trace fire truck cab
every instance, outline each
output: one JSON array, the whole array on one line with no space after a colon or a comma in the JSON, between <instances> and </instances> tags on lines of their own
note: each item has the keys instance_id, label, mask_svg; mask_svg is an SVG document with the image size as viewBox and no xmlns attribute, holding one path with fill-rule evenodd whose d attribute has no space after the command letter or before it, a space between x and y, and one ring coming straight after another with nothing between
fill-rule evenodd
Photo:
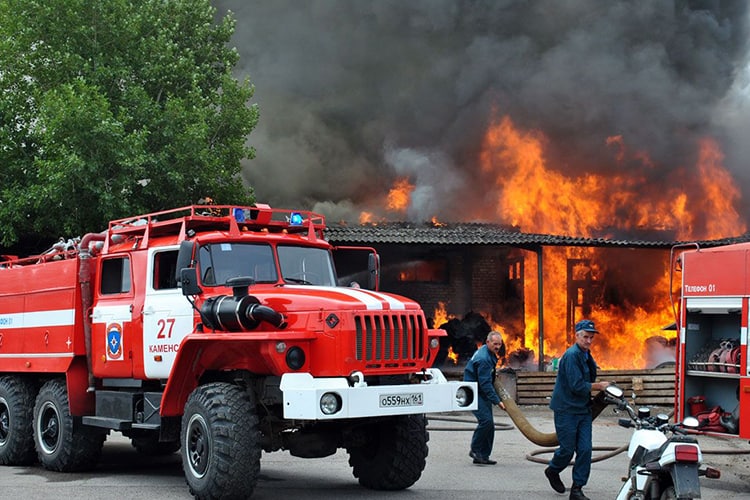
<instances>
[{"instance_id":1,"label":"fire truck cab","mask_svg":"<svg viewBox=\"0 0 750 500\"><path fill-rule=\"evenodd\" d=\"M288 450L292 455L309 458L329 456L344 447L354 474L363 486L374 489L404 489L419 480L427 455L426 413L476 409L476 383L449 381L431 366L445 331L429 328L419 304L407 298L377 291L378 261L375 251L366 247L368 286L339 286L333 256L337 250L324 238L325 220L317 213L272 209L264 204L248 207L197 205L112 221L106 231L59 243L46 253L27 258L5 257L0 262L0 465L24 465L38 460L47 470L78 471L96 466L106 436L114 430L130 438L137 451L150 455L180 452L190 493L201 498L250 496L259 476L261 451Z\"/></svg>"},{"instance_id":2,"label":"fire truck cab","mask_svg":"<svg viewBox=\"0 0 750 500\"><path fill-rule=\"evenodd\" d=\"M689 249L674 247L673 256L679 250L679 257L673 259L673 271L681 272L680 292L677 297L679 303L674 305L679 335L677 349L675 419L680 420L689 415L698 417L704 432L750 439L750 363L748 359L748 325L750 289L748 274L750 267L750 244L744 243L702 249L697 245Z\"/></svg>"}]
</instances>

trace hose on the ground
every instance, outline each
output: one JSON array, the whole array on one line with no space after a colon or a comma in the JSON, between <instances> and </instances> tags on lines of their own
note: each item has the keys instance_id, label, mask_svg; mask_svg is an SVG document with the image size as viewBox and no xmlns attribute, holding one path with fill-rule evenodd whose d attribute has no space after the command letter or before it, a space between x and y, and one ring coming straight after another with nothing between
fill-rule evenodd
<instances>
[{"instance_id":1,"label":"hose on the ground","mask_svg":"<svg viewBox=\"0 0 750 500\"><path fill-rule=\"evenodd\" d=\"M599 455L592 456L592 463L608 459L617 455L628 449L628 444L620 447L592 447L593 451L607 451L609 452ZM533 462L545 465L549 465L549 459L538 458L537 455L548 453L553 453L557 448L542 448L533 451L525 456L526 459Z\"/></svg>"},{"instance_id":2,"label":"hose on the ground","mask_svg":"<svg viewBox=\"0 0 750 500\"><path fill-rule=\"evenodd\" d=\"M592 462L604 460L616 455L628 449L626 445L618 448L602 447L595 447L593 451L610 451L610 453L593 457ZM475 420L452 417L447 417L428 415L428 422L433 420L471 424L476 424ZM536 459L536 455L554 452L556 448L543 448L534 451L526 456L527 460L543 464L547 464L549 460ZM443 426L435 426L428 424L427 430L440 431L473 431L475 427ZM516 427L510 424L495 422L495 430L511 430Z\"/></svg>"},{"instance_id":3,"label":"hose on the ground","mask_svg":"<svg viewBox=\"0 0 750 500\"><path fill-rule=\"evenodd\" d=\"M609 452L599 455L592 456L592 463L608 459L613 457L627 450L629 445L627 444L620 447L593 447L593 451L607 451ZM553 453L557 448L541 448L533 451L526 456L526 460L545 465L549 464L549 459L538 458L537 456L546 453ZM720 449L710 449L712 450L701 449L701 454L732 455L737 455L750 454L750 450Z\"/></svg>"},{"instance_id":4,"label":"hose on the ground","mask_svg":"<svg viewBox=\"0 0 750 500\"><path fill-rule=\"evenodd\" d=\"M429 415L428 418L428 422L433 420L464 423L476 425L476 420L456 418L457 417L445 417ZM456 426L440 427L433 426L428 424L428 430L441 431L473 431L475 427L458 427ZM515 428L513 425L497 422L494 424L495 430L511 430Z\"/></svg>"}]
</instances>

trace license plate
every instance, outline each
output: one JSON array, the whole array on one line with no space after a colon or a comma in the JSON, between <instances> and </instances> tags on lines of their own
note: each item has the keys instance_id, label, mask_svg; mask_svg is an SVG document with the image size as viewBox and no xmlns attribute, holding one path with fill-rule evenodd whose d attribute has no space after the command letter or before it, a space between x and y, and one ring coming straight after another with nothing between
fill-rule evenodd
<instances>
[{"instance_id":1,"label":"license plate","mask_svg":"<svg viewBox=\"0 0 750 500\"><path fill-rule=\"evenodd\" d=\"M384 394L379 396L379 403L380 407L395 407L418 406L423 406L423 393L407 393L405 394Z\"/></svg>"}]
</instances>

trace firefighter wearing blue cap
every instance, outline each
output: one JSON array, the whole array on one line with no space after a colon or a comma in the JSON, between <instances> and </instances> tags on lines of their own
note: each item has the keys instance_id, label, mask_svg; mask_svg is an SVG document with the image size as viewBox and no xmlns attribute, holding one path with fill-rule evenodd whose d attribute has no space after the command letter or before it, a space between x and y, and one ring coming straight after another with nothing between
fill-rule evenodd
<instances>
[{"instance_id":1,"label":"firefighter wearing blue cap","mask_svg":"<svg viewBox=\"0 0 750 500\"><path fill-rule=\"evenodd\" d=\"M575 343L565 351L559 362L556 380L549 407L554 411L554 424L559 445L545 470L545 474L552 488L559 493L565 493L565 487L559 475L567 467L575 453L575 461L572 472L573 483L569 498L573 500L588 500L582 490L589 479L592 455L592 428L591 395L592 390L602 390L608 386L610 382L595 382L597 374L597 366L590 352L590 348L597 330L592 320L584 319L575 324Z\"/></svg>"}]
</instances>

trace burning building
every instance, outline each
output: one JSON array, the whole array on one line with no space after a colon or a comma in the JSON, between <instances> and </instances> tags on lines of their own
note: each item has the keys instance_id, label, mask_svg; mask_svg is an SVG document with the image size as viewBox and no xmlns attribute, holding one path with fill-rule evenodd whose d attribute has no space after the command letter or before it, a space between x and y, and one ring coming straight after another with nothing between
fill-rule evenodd
<instances>
[{"instance_id":1,"label":"burning building","mask_svg":"<svg viewBox=\"0 0 750 500\"><path fill-rule=\"evenodd\" d=\"M493 327L503 333L509 353L529 352L528 361L542 368L550 358L559 357L572 340L572 325L584 316L594 319L603 333L592 348L602 368L648 368L648 338L665 334L663 328L675 320L670 298L675 285L669 281L670 248L679 241L694 241L696 234L707 236L700 244L706 246L740 240L736 238L724 239L723 234L745 234L747 226L732 205L740 193L721 163L722 155L713 141L700 141L696 156L698 177L687 180L671 192L652 193L632 178L612 178L591 173L573 179L550 169L539 134L520 132L506 116L488 131L481 159L487 176L481 185L493 182L503 185L503 195L484 213L474 213L474 219L495 215L518 225L428 222L423 224L375 222L369 213L361 224L329 227L329 237L337 243L364 242L377 246L387 264L383 280L384 288L417 298L427 310L435 310L435 325L472 311L482 314ZM411 184L401 181L393 186L385 200L409 200ZM685 182L694 184L693 190L699 192L689 207L681 202ZM609 138L621 160L628 155L620 137ZM647 163L649 159L639 152L638 160Z\"/></svg>"},{"instance_id":2,"label":"burning building","mask_svg":"<svg viewBox=\"0 0 750 500\"><path fill-rule=\"evenodd\" d=\"M381 255L383 266L381 288L415 298L423 305L434 325L447 329L451 360L464 363L491 330L501 331L506 345L505 366L527 370L544 369L573 342L572 325L583 317L593 318L602 332L592 349L600 366L606 369L632 369L653 368L665 361L677 332L669 329L675 318L671 307L668 265L674 240L666 239L638 239L576 238L522 232L493 224L465 223L425 223L388 222L379 224L329 225L327 237L336 244L366 244L375 247ZM698 242L704 247L750 239L739 237ZM353 275L343 281L361 278Z\"/></svg>"}]
</instances>

